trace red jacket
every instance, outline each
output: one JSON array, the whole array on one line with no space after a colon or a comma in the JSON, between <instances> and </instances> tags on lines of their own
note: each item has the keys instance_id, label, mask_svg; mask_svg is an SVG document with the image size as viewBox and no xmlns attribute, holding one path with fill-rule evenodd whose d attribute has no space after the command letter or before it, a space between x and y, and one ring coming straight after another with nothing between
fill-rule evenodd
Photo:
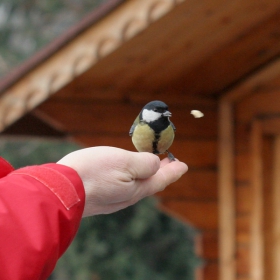
<instances>
[{"instance_id":1,"label":"red jacket","mask_svg":"<svg viewBox=\"0 0 280 280\"><path fill-rule=\"evenodd\" d=\"M71 168L57 164L49 164L27 167L16 170L8 163L0 157L0 280L21 280L46 279L52 272L58 259L65 251L73 239L79 226L84 207L85 197L83 185L81 180L77 173Z\"/></svg>"}]
</instances>

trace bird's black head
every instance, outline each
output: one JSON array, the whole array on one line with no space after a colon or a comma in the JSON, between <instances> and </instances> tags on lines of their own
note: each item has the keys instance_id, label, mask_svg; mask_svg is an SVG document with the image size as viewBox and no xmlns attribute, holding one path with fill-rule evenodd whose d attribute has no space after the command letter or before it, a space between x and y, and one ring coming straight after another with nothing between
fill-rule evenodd
<instances>
[{"instance_id":1,"label":"bird's black head","mask_svg":"<svg viewBox=\"0 0 280 280\"><path fill-rule=\"evenodd\" d=\"M139 117L140 117L140 121L147 123L156 133L159 133L166 128L170 124L169 117L171 117L171 112L168 111L168 107L164 102L160 101L152 101L145 105L142 110Z\"/></svg>"},{"instance_id":2,"label":"bird's black head","mask_svg":"<svg viewBox=\"0 0 280 280\"><path fill-rule=\"evenodd\" d=\"M161 101L153 101L151 102L150 102L144 106L140 114L140 120L146 122L146 123L150 123L158 120L161 118L166 118L171 117L171 113L168 110L168 105Z\"/></svg>"}]
</instances>

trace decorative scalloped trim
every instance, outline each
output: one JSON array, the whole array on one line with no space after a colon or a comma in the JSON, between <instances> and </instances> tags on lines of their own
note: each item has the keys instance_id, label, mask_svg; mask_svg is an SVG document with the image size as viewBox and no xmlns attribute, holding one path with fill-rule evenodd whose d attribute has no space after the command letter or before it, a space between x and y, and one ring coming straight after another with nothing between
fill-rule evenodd
<instances>
[{"instance_id":1,"label":"decorative scalloped trim","mask_svg":"<svg viewBox=\"0 0 280 280\"><path fill-rule=\"evenodd\" d=\"M100 60L111 53L124 43L146 28L150 24L163 16L184 0L134 0L129 1L118 8L104 19L76 38L61 50L37 67L4 93L0 99L0 131L2 131L26 113L45 101L49 96L53 94L76 77L87 70Z\"/></svg>"}]
</instances>

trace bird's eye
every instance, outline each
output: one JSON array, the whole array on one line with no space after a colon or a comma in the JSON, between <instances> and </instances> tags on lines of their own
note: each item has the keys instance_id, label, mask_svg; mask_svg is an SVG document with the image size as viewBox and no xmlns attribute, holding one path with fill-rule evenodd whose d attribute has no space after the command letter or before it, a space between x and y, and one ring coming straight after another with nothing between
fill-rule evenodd
<instances>
[{"instance_id":1,"label":"bird's eye","mask_svg":"<svg viewBox=\"0 0 280 280\"><path fill-rule=\"evenodd\" d=\"M154 112L158 112L158 109L156 108L154 108Z\"/></svg>"}]
</instances>

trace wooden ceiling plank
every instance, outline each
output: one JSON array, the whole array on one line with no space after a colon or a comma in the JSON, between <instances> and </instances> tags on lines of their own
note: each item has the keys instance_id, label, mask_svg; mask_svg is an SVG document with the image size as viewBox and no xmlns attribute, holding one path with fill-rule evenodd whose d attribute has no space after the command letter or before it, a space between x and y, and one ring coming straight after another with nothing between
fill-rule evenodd
<instances>
[{"instance_id":1,"label":"wooden ceiling plank","mask_svg":"<svg viewBox=\"0 0 280 280\"><path fill-rule=\"evenodd\" d=\"M109 85L105 88L96 88L93 82L89 84L79 82L79 77L78 77L65 86L60 89L57 93L50 98L53 100L60 100L77 101L81 102L83 101L87 102L94 101L98 101L119 102L125 99L124 93L115 89Z\"/></svg>"},{"instance_id":2,"label":"wooden ceiling plank","mask_svg":"<svg viewBox=\"0 0 280 280\"><path fill-rule=\"evenodd\" d=\"M121 80L127 80L131 72L137 71L145 69L150 64L154 64L156 60L161 60L163 55L174 56L175 53L180 53L183 41L187 40L188 36L182 36L183 33L187 35L202 25L202 20L209 11L215 11L221 4L221 0L216 0L208 2L191 0L183 2L164 17L158 21L150 25L148 30L146 30L126 43L120 48L97 64L97 68L93 69L90 76L97 77L97 80L102 81L104 78L112 81L116 79L118 73L122 73ZM162 25L164 25L164 30L162 29ZM121 59L121 63L117 63ZM129 67L130 71L126 71ZM173 19L175 15L176 20ZM145 45L142 44L144 40Z\"/></svg>"},{"instance_id":3,"label":"wooden ceiling plank","mask_svg":"<svg viewBox=\"0 0 280 280\"><path fill-rule=\"evenodd\" d=\"M222 8L221 1L210 1L202 5L199 2L198 10L192 10L191 17L186 17L187 21L176 28L178 29L173 31L173 34L165 35L164 40L166 41L159 45L157 40L151 48L154 49L151 56L151 50L149 56L145 63L141 63L141 67L131 64L128 67L133 71L127 71L121 80L118 81L118 87L123 88L133 88L135 84L139 87L148 88L148 86L152 84L158 88L164 88L164 86L172 80L174 75L178 75L181 71L185 71L186 65L191 68L192 62L197 60L198 53L202 51L198 42L201 42L204 37L201 33L206 29L205 22L208 19L214 19L216 15L207 18L205 15L210 10L219 12ZM203 57L203 52L198 55ZM169 43L170 47L166 47ZM186 9L186 14L189 12Z\"/></svg>"},{"instance_id":4,"label":"wooden ceiling plank","mask_svg":"<svg viewBox=\"0 0 280 280\"><path fill-rule=\"evenodd\" d=\"M269 5L265 5L265 1L259 1L257 6L255 1L238 1L233 1L227 6L222 6L218 8L215 17L206 19L201 23L203 28L194 28L193 35L190 27L187 37L192 47L180 49L180 53L185 53L185 55L174 55L170 53L169 57L164 58L164 64L169 66L162 68L163 64L157 63L153 63L153 67L147 72L144 67L145 74L144 78L148 79L147 84L162 85L164 80L164 86L165 86L175 80L178 73L186 72L186 64L189 70L212 54L218 49L227 44L232 42L234 38L240 36L246 29L250 29L259 22L262 21L273 14L280 8L279 3L274 2ZM145 85L145 80L143 81L138 81ZM157 70L161 68L161 72Z\"/></svg>"},{"instance_id":5,"label":"wooden ceiling plank","mask_svg":"<svg viewBox=\"0 0 280 280\"><path fill-rule=\"evenodd\" d=\"M280 53L279 29L280 21L280 10L277 10L273 16L262 22L261 21L255 26L236 38L227 45L223 46L194 67L183 72L172 83L171 87L176 88L184 88L185 92L194 93L198 92L202 94L222 94L244 81L254 72L261 67L265 67L268 61L270 61ZM198 81L203 77L203 83Z\"/></svg>"},{"instance_id":6,"label":"wooden ceiling plank","mask_svg":"<svg viewBox=\"0 0 280 280\"><path fill-rule=\"evenodd\" d=\"M202 5L202 11L189 14L189 7L186 8L187 20L185 24L177 27L179 31L173 32L174 34L169 36L164 32L162 32L166 41L162 42L158 45L158 40L154 40L155 36L162 36L152 33L153 26L148 30L140 35L141 41L137 37L130 41L128 46L125 44L112 55L101 62L95 72L91 72L90 77L96 77L97 83L100 81L104 84L108 83L108 80L123 89L128 88L142 87L146 84L158 88L162 85L166 86L167 83L174 79L173 75L177 75L186 72L186 69L191 69L196 65L222 46L231 43L237 37L244 33L244 30L249 30L255 25L273 14L279 7L278 1L270 1L268 5L266 1L259 1L257 5L255 1L233 1L235 2L210 1ZM120 57L124 57L130 52L134 58L133 53L135 49L149 51L148 59L144 59L144 63L136 59L132 60L126 68L124 62L120 61ZM184 3L173 10L174 14L178 9L182 9L188 4ZM139 44L143 44L143 40L146 42L145 47L139 48ZM172 47L166 48L162 47L170 44L172 41ZM199 2L191 8L200 7ZM102 70L97 72L98 68ZM183 31L179 30L183 27ZM178 38L174 37L178 34Z\"/></svg>"}]
</instances>

